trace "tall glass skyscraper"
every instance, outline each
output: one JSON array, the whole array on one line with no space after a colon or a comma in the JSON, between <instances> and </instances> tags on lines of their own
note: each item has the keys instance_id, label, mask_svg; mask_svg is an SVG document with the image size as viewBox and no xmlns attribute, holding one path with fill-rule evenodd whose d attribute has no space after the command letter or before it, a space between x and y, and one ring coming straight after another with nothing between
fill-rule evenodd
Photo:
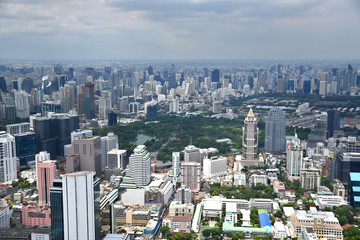
<instances>
[{"instance_id":1,"label":"tall glass skyscraper","mask_svg":"<svg viewBox=\"0 0 360 240\"><path fill-rule=\"evenodd\" d=\"M281 109L277 108L272 108L268 113L265 123L265 151L274 152L281 152L285 151L286 144L285 140L286 126L286 122L285 118L284 113Z\"/></svg>"}]
</instances>

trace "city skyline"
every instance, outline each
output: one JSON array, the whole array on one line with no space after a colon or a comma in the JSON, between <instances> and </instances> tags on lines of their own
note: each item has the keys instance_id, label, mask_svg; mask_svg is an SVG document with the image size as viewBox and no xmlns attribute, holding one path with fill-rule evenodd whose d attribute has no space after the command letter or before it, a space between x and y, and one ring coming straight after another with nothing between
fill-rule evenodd
<instances>
[{"instance_id":1,"label":"city skyline","mask_svg":"<svg viewBox=\"0 0 360 240\"><path fill-rule=\"evenodd\" d=\"M95 60L114 59L233 59L307 59L311 60L324 59L358 59L359 51L357 40L360 36L357 24L360 14L360 4L355 1L347 1L343 2L333 1L322 2L310 0L304 1L240 1L206 1L196 0L168 2L163 0L151 1L96 1L86 2L81 0L59 3L40 0L30 2L20 1L3 1L0 5L0 41L1 59L27 59L42 60L46 59L63 60L75 59L80 60L91 59Z\"/></svg>"}]
</instances>

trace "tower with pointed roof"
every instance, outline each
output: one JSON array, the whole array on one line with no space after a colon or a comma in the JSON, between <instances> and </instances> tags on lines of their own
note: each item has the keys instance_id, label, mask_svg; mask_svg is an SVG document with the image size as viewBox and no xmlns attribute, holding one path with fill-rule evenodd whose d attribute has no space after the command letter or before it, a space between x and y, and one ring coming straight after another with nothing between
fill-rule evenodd
<instances>
[{"instance_id":1,"label":"tower with pointed roof","mask_svg":"<svg viewBox=\"0 0 360 240\"><path fill-rule=\"evenodd\" d=\"M251 107L250 109L246 118L245 118L243 130L243 137L242 141L243 149L243 154L241 162L242 162L242 166L257 166L262 164L264 163L259 162L258 157L257 150L258 152L258 133L257 120Z\"/></svg>"}]
</instances>

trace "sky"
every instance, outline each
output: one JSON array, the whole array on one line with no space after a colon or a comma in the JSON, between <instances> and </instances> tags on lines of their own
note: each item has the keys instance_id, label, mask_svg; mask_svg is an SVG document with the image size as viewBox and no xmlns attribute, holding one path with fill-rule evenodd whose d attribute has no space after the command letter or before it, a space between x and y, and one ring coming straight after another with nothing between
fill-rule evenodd
<instances>
[{"instance_id":1,"label":"sky","mask_svg":"<svg viewBox=\"0 0 360 240\"><path fill-rule=\"evenodd\" d=\"M60 0L0 0L0 59L108 60L125 59L255 59L360 59L360 0L354 0Z\"/></svg>"}]
</instances>

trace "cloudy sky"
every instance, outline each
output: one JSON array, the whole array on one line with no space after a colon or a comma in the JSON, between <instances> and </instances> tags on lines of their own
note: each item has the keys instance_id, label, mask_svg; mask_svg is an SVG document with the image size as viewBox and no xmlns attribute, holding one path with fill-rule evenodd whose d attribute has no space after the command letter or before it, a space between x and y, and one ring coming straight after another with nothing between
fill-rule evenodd
<instances>
[{"instance_id":1,"label":"cloudy sky","mask_svg":"<svg viewBox=\"0 0 360 240\"><path fill-rule=\"evenodd\" d=\"M8 0L0 0L0 58L27 59L166 59L360 59L360 0L154 0Z\"/></svg>"}]
</instances>

